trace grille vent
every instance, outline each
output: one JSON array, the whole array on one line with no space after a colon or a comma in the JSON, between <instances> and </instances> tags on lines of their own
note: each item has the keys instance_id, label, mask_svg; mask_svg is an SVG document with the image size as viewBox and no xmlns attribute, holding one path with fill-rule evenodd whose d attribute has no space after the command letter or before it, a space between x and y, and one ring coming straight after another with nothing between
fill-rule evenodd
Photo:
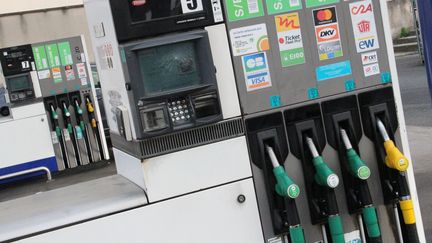
<instances>
[{"instance_id":1,"label":"grille vent","mask_svg":"<svg viewBox=\"0 0 432 243\"><path fill-rule=\"evenodd\" d=\"M229 120L214 124L187 130L163 136L153 138L142 141L140 145L143 156L145 158L151 157L185 149L219 141L240 136L244 134L244 127L243 120L240 118L238 119Z\"/></svg>"}]
</instances>

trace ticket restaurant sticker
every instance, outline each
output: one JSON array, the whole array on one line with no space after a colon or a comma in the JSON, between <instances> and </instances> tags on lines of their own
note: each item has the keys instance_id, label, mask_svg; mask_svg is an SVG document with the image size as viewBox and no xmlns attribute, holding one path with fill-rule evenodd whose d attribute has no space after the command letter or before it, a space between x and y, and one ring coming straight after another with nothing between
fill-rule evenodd
<instances>
[{"instance_id":1,"label":"ticket restaurant sticker","mask_svg":"<svg viewBox=\"0 0 432 243\"><path fill-rule=\"evenodd\" d=\"M228 18L230 22L247 19L263 16L264 16L264 10L262 0L225 0L225 5L227 10Z\"/></svg>"},{"instance_id":2,"label":"ticket restaurant sticker","mask_svg":"<svg viewBox=\"0 0 432 243\"><path fill-rule=\"evenodd\" d=\"M278 42L279 46L282 67L286 67L305 63L305 58L302 37L300 25L300 21L299 16L297 12L287 14L275 16L275 21L278 38Z\"/></svg>"},{"instance_id":3,"label":"ticket restaurant sticker","mask_svg":"<svg viewBox=\"0 0 432 243\"><path fill-rule=\"evenodd\" d=\"M269 15L288 12L302 9L302 1L300 0L266 0L267 10Z\"/></svg>"},{"instance_id":4,"label":"ticket restaurant sticker","mask_svg":"<svg viewBox=\"0 0 432 243\"><path fill-rule=\"evenodd\" d=\"M313 10L313 15L315 28L315 32L317 43L318 52L320 61L327 60L343 56L342 44L340 37L340 32L337 18L336 7L333 6L325 8Z\"/></svg>"},{"instance_id":5,"label":"ticket restaurant sticker","mask_svg":"<svg viewBox=\"0 0 432 243\"><path fill-rule=\"evenodd\" d=\"M350 11L355 40L357 53L362 53L368 51L375 50L379 48L379 42L377 33L375 20L372 1L370 0L361 1L350 3Z\"/></svg>"},{"instance_id":6,"label":"ticket restaurant sticker","mask_svg":"<svg viewBox=\"0 0 432 243\"><path fill-rule=\"evenodd\" d=\"M247 26L230 30L230 37L233 54L235 56L239 56L264 51L270 50L266 26L265 24L259 24L255 25Z\"/></svg>"},{"instance_id":7,"label":"ticket restaurant sticker","mask_svg":"<svg viewBox=\"0 0 432 243\"><path fill-rule=\"evenodd\" d=\"M260 53L253 54L251 55L243 56L242 59L246 85L248 92L269 87L272 86L269 68L268 67L267 57L265 51Z\"/></svg>"}]
</instances>

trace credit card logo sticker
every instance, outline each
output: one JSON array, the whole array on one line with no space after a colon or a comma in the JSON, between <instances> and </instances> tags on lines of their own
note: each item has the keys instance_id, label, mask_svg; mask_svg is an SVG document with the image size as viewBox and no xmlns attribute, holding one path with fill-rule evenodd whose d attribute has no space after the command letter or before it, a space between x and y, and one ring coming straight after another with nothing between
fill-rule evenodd
<instances>
[{"instance_id":1,"label":"credit card logo sticker","mask_svg":"<svg viewBox=\"0 0 432 243\"><path fill-rule=\"evenodd\" d=\"M304 51L301 30L300 25L300 21L298 13L291 13L289 14L275 16L275 21L278 38L278 41L281 59L281 63L282 67L286 67L305 63Z\"/></svg>"},{"instance_id":2,"label":"credit card logo sticker","mask_svg":"<svg viewBox=\"0 0 432 243\"><path fill-rule=\"evenodd\" d=\"M342 44L340 38L340 32L337 17L336 7L331 7L313 10L313 15L315 27L315 34L317 42L317 47L320 61L327 60L343 56Z\"/></svg>"},{"instance_id":3,"label":"credit card logo sticker","mask_svg":"<svg viewBox=\"0 0 432 243\"><path fill-rule=\"evenodd\" d=\"M237 56L249 54L262 51L266 51L270 49L266 26L265 24L258 24L256 25L248 26L230 30L230 37L233 54L235 56Z\"/></svg>"},{"instance_id":4,"label":"credit card logo sticker","mask_svg":"<svg viewBox=\"0 0 432 243\"><path fill-rule=\"evenodd\" d=\"M243 67L245 78L246 87L248 92L269 87L273 86L271 83L270 72L268 66L266 54L263 51L262 53L258 53L250 55L244 56L242 58Z\"/></svg>"},{"instance_id":5,"label":"credit card logo sticker","mask_svg":"<svg viewBox=\"0 0 432 243\"><path fill-rule=\"evenodd\" d=\"M379 74L380 72L379 64L378 63L374 63L376 64L367 65L363 67L365 77L367 77Z\"/></svg>"},{"instance_id":6,"label":"credit card logo sticker","mask_svg":"<svg viewBox=\"0 0 432 243\"><path fill-rule=\"evenodd\" d=\"M374 14L372 0L365 0L356 2L350 4L350 12L355 40L357 53L360 53L368 51L375 50L379 48L379 42L376 28L376 24Z\"/></svg>"}]
</instances>

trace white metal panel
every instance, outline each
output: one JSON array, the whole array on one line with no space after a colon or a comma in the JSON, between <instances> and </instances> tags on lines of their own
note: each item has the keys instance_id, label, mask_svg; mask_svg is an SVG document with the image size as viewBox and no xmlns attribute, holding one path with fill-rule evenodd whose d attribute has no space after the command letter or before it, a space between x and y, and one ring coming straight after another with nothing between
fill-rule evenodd
<instances>
[{"instance_id":1,"label":"white metal panel","mask_svg":"<svg viewBox=\"0 0 432 243\"><path fill-rule=\"evenodd\" d=\"M386 0L380 0L381 6L381 16L382 16L388 55L392 80L394 96L395 100L396 107L400 133L401 137L402 148L405 156L412 162L408 140L405 118L404 114L401 94L398 74L395 56L394 54L393 43L391 32L388 10ZM416 224L417 230L419 237L420 242L426 243L424 228L421 213L414 172L412 164L408 169L408 180L410 192L411 197L414 203L414 207L416 220Z\"/></svg>"},{"instance_id":2,"label":"white metal panel","mask_svg":"<svg viewBox=\"0 0 432 243\"><path fill-rule=\"evenodd\" d=\"M218 25L206 27L209 36L212 53L214 64L216 68L217 73L216 74L223 116L225 120L226 119L242 115L241 113L235 78L232 62L228 39L225 24Z\"/></svg>"},{"instance_id":3,"label":"white metal panel","mask_svg":"<svg viewBox=\"0 0 432 243\"><path fill-rule=\"evenodd\" d=\"M38 102L36 103L35 103L23 106L19 106L11 108L11 114L14 120L24 119L30 117L38 116L46 114L44 106L42 102Z\"/></svg>"},{"instance_id":4,"label":"white metal panel","mask_svg":"<svg viewBox=\"0 0 432 243\"><path fill-rule=\"evenodd\" d=\"M143 167L144 179L147 189L147 193L150 202L154 202L172 197L242 179L252 176L247 146L245 136L194 148L153 158L143 161Z\"/></svg>"},{"instance_id":5,"label":"white metal panel","mask_svg":"<svg viewBox=\"0 0 432 243\"><path fill-rule=\"evenodd\" d=\"M45 243L50 242L73 243L93 243L97 242L112 243L126 242L131 243L204 243L263 243L263 238L252 179L243 181L173 199L92 221L47 233L19 241L23 243ZM243 204L237 202L237 198L241 193L247 198Z\"/></svg>"},{"instance_id":6,"label":"white metal panel","mask_svg":"<svg viewBox=\"0 0 432 243\"><path fill-rule=\"evenodd\" d=\"M51 157L55 157L51 139L49 127L46 115L40 115L38 116L1 123L0 124L0 132L1 136L0 141L1 156L0 163L0 168L6 167Z\"/></svg>"},{"instance_id":7,"label":"white metal panel","mask_svg":"<svg viewBox=\"0 0 432 243\"><path fill-rule=\"evenodd\" d=\"M86 0L84 3L88 24L93 46L93 53L94 53L100 79L102 90L102 94L104 98L104 104L108 123L111 132L119 134L117 123L114 112L116 107L122 105L126 107L131 107L125 85L125 81L120 54L110 7L108 0ZM101 47L107 45L111 47L113 51L112 62L113 68L106 68L101 63L100 57L103 53L98 52L98 47ZM131 120L132 132L133 138L136 139L136 135L133 120ZM96 38L95 30L103 30L103 34ZM129 117L132 117L131 113Z\"/></svg>"},{"instance_id":8,"label":"white metal panel","mask_svg":"<svg viewBox=\"0 0 432 243\"><path fill-rule=\"evenodd\" d=\"M126 153L115 148L113 148L113 151L116 162L116 165L117 173L123 176L143 189L146 190L141 160L134 157Z\"/></svg>"},{"instance_id":9,"label":"white metal panel","mask_svg":"<svg viewBox=\"0 0 432 243\"><path fill-rule=\"evenodd\" d=\"M146 198L142 189L138 187L120 175L114 175L107 177L49 191L0 203L0 242L60 227L74 223L80 222L118 212L147 204Z\"/></svg>"}]
</instances>

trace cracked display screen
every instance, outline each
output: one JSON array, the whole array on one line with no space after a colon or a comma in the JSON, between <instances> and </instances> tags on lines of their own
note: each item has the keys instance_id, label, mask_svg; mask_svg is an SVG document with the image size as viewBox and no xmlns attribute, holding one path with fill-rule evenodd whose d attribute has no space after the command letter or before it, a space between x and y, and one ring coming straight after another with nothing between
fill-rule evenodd
<instances>
[{"instance_id":1,"label":"cracked display screen","mask_svg":"<svg viewBox=\"0 0 432 243\"><path fill-rule=\"evenodd\" d=\"M152 48L143 50L138 52L139 67L144 84L145 94L149 95L168 92L201 84L201 79L197 63L196 46L194 41L184 42L159 46Z\"/></svg>"}]
</instances>

